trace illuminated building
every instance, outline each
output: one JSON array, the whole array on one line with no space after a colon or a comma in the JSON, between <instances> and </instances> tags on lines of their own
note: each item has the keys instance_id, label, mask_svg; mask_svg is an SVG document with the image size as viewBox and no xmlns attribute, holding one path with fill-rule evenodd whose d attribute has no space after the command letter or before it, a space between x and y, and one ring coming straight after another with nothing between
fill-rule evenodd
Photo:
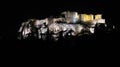
<instances>
[{"instance_id":1,"label":"illuminated building","mask_svg":"<svg viewBox=\"0 0 120 67\"><path fill-rule=\"evenodd\" d=\"M75 23L79 20L79 16L77 12L71 12L67 11L69 12L64 12L62 13L65 17L66 22L69 23Z\"/></svg>"},{"instance_id":2,"label":"illuminated building","mask_svg":"<svg viewBox=\"0 0 120 67\"><path fill-rule=\"evenodd\" d=\"M55 18L51 17L53 18L47 18L39 20L33 20L35 21L29 20L28 21L23 23L18 32L21 33L19 38L24 39L25 39L31 36L34 37L35 37L39 39L44 39L44 41L49 33L49 35L50 37L56 40L58 40L59 37L61 32L62 32L62 37L66 37L67 35L72 36L84 35L86 33L89 34L94 34L94 32L96 24L105 24L105 19L102 19L102 14L95 14L97 15L89 14L78 14L77 12L73 12L67 11L69 12L64 12L61 14L65 16L63 17ZM65 22L63 23L57 23L59 22ZM85 32L84 34L83 31Z\"/></svg>"},{"instance_id":3,"label":"illuminated building","mask_svg":"<svg viewBox=\"0 0 120 67\"><path fill-rule=\"evenodd\" d=\"M97 14L96 16L95 14L95 20L97 20L102 19L102 15L101 14Z\"/></svg>"}]
</instances>

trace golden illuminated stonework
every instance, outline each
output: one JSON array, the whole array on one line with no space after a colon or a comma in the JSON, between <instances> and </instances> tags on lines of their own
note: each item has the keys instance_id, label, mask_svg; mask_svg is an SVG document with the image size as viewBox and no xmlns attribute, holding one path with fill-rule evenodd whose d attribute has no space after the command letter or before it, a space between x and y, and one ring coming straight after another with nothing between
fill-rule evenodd
<instances>
[{"instance_id":1,"label":"golden illuminated stonework","mask_svg":"<svg viewBox=\"0 0 120 67\"><path fill-rule=\"evenodd\" d=\"M98 24L102 24L106 25L105 20L106 19L102 19L102 14L95 14L97 15L89 14L79 14L76 12L64 11L66 12L62 12L61 15L63 15L58 18L51 17L43 19L31 19L23 23L22 24L18 32L19 32L18 40L19 39L25 39L33 37L38 39L42 39L45 40L49 37L50 39L59 40L59 37L64 37L62 38L73 36L80 36L86 34L94 34L95 30L95 26Z\"/></svg>"}]
</instances>

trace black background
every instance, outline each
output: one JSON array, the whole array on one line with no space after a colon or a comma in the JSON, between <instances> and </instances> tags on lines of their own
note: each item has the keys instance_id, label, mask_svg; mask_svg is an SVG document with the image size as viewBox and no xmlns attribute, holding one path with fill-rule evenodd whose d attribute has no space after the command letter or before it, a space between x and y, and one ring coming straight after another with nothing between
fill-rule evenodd
<instances>
[{"instance_id":1,"label":"black background","mask_svg":"<svg viewBox=\"0 0 120 67\"><path fill-rule=\"evenodd\" d=\"M17 32L22 22L26 21L27 19L34 18L43 19L50 16L55 16L60 15L61 12L66 11L77 11L79 13L97 14L103 14L103 18L106 19L106 23L108 23L110 25L115 25L119 30L119 26L120 22L119 24L117 16L119 12L119 11L117 7L119 7L116 1L108 0L98 0L100 1L96 0L48 0L50 1L46 0L42 0L38 1L32 0L34 1L13 1L15 2L7 1L2 3L1 8L1 15L2 21L0 25L0 37L1 41L3 40L7 42L10 41L15 43L16 45L12 45L14 48L18 43L19 42L15 42L16 40ZM112 38L110 37L108 37L110 40L103 41L106 43L104 44L108 44L111 40L113 42L110 42L114 44L117 42L112 40L116 40L116 37L118 37L118 31L117 33L113 33L116 35L111 34ZM104 47L102 41L101 42L102 46L100 47ZM100 38L99 40L101 40ZM87 44L86 42L85 44ZM104 37L103 38L104 40ZM97 43L96 44L97 46ZM108 48L108 45L107 46Z\"/></svg>"}]
</instances>

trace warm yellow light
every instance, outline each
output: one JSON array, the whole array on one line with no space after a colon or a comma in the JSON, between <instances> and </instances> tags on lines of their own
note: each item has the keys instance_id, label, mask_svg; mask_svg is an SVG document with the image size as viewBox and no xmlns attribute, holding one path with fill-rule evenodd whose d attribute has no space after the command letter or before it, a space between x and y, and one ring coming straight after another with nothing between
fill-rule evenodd
<instances>
[{"instance_id":1,"label":"warm yellow light","mask_svg":"<svg viewBox=\"0 0 120 67\"><path fill-rule=\"evenodd\" d=\"M85 14L81 14L81 20L85 22L91 21L94 20L94 15L90 14L90 15Z\"/></svg>"},{"instance_id":2,"label":"warm yellow light","mask_svg":"<svg viewBox=\"0 0 120 67\"><path fill-rule=\"evenodd\" d=\"M95 14L95 20L102 19L102 15L101 14L97 14L96 16Z\"/></svg>"}]
</instances>

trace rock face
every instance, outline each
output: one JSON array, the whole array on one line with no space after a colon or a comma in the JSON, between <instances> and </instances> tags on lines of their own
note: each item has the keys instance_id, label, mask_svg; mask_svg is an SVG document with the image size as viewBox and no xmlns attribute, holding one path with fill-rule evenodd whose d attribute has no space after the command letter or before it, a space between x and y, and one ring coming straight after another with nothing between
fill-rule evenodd
<instances>
[{"instance_id":1,"label":"rock face","mask_svg":"<svg viewBox=\"0 0 120 67\"><path fill-rule=\"evenodd\" d=\"M103 19L96 19L94 21L92 17L92 21L86 22L81 21L80 17L81 15L79 16L77 12L63 12L62 14L66 15L64 17L56 18L48 18L40 20L38 19L31 19L25 22L23 22L18 32L19 34L18 39L32 39L32 38L45 40L48 39L59 40L60 37L64 37L63 38L71 36L78 36L86 34L94 34L94 31L96 24L101 24L99 23L105 24L105 20Z\"/></svg>"}]
</instances>

